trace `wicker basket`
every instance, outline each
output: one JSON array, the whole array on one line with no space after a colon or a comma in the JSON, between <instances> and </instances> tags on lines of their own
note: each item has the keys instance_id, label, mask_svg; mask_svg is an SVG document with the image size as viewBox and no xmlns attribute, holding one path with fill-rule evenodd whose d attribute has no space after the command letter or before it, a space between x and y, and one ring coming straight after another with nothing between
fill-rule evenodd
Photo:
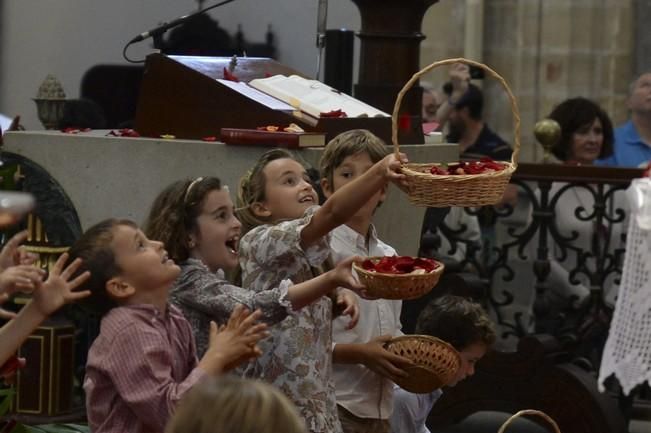
<instances>
[{"instance_id":1,"label":"wicker basket","mask_svg":"<svg viewBox=\"0 0 651 433\"><path fill-rule=\"evenodd\" d=\"M401 378L395 381L401 388L414 393L429 393L451 383L454 379L461 365L461 360L457 351L449 344L437 338L424 335L407 335L394 338L384 346L387 350L397 355L410 359L415 365L404 369L410 376Z\"/></svg>"},{"instance_id":2,"label":"wicker basket","mask_svg":"<svg viewBox=\"0 0 651 433\"><path fill-rule=\"evenodd\" d=\"M416 206L439 207L457 206L464 207L484 206L497 204L502 198L511 176L517 167L517 161L520 149L520 120L519 111L515 98L505 80L493 70L484 64L462 58L456 58L435 62L413 75L398 94L392 114L392 140L396 155L399 151L398 134L398 115L403 98L406 93L419 79L422 75L439 66L461 63L481 68L500 82L510 99L511 109L514 119L514 148L510 162L503 162L507 166L500 171L471 175L432 175L428 170L436 163L424 164L415 164L411 163L403 165L402 170L407 178L410 202Z\"/></svg>"},{"instance_id":3,"label":"wicker basket","mask_svg":"<svg viewBox=\"0 0 651 433\"><path fill-rule=\"evenodd\" d=\"M543 412L537 410L530 409L526 410L522 410L518 412L506 420L503 424L498 431L498 433L504 433L507 427L516 419L522 416L527 415L534 415L543 418L552 428L554 433L561 433L559 428L557 424L553 419Z\"/></svg>"},{"instance_id":4,"label":"wicker basket","mask_svg":"<svg viewBox=\"0 0 651 433\"><path fill-rule=\"evenodd\" d=\"M444 265L438 261L439 266L431 272L419 274L390 274L375 272L371 272L364 269L357 263L353 263L353 267L361 283L365 286L366 292L369 297L396 300L408 300L418 298L430 292L436 285L444 269ZM369 257L369 260L376 261L382 257Z\"/></svg>"}]
</instances>

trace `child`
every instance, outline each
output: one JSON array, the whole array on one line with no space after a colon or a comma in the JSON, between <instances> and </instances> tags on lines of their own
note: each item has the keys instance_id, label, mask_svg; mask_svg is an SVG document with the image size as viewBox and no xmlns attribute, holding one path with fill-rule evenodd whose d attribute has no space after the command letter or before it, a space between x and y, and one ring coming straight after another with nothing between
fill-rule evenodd
<instances>
[{"instance_id":1,"label":"child","mask_svg":"<svg viewBox=\"0 0 651 433\"><path fill-rule=\"evenodd\" d=\"M390 154L357 179L339 190L321 207L317 206L317 195L310 182L305 168L284 150L276 149L265 153L241 182L238 200L241 207L240 218L249 230L242 238L240 244L240 260L244 286L256 291L267 291L284 278L290 278L295 282L308 280L315 274L314 268L320 266L330 255L329 232L346 221L389 180L402 181L405 176L399 173L400 161ZM296 315L289 317L272 330L272 339L265 341L266 353L257 362L266 380L281 388L297 406L310 432L341 432L341 426L338 419L333 385L330 379L332 342L331 325L333 307L331 299L323 297Z\"/></svg>"},{"instance_id":2,"label":"child","mask_svg":"<svg viewBox=\"0 0 651 433\"><path fill-rule=\"evenodd\" d=\"M166 433L234 433L305 433L305 423L299 416L296 409L284 395L273 387L263 382L237 378L231 376L209 380L194 388L183 399L166 429Z\"/></svg>"},{"instance_id":3,"label":"child","mask_svg":"<svg viewBox=\"0 0 651 433\"><path fill-rule=\"evenodd\" d=\"M391 413L393 386L390 379L406 374L400 367L411 365L408 359L395 355L384 349L383 344L394 336L402 335L400 321L401 301L383 300L368 300L359 298L360 320L355 328L347 329L340 317L333 322L333 339L335 343L333 354L333 377L340 420L345 433L390 432L389 417ZM338 136L328 143L320 160L321 184L325 196L329 198L345 185L360 177L389 153L382 140L366 130L351 130ZM335 263L354 255L369 256L389 256L397 254L394 249L380 240L371 222L374 212L386 197L386 184L374 194L346 223L332 230L332 257Z\"/></svg>"},{"instance_id":4,"label":"child","mask_svg":"<svg viewBox=\"0 0 651 433\"><path fill-rule=\"evenodd\" d=\"M168 305L168 292L180 271L179 267L169 258L161 243L149 240L132 221L110 219L93 226L71 247L70 256L83 259L83 266L91 274L85 286L91 292L87 305L103 315L99 335L93 343L89 352L84 383L88 421L92 432L162 432L180 397L196 383L208 375L218 375L259 354L256 343L263 336L264 324L255 325L259 312L250 314L241 306L236 309L222 332L218 332L215 324L211 322L211 338L207 352L197 365L194 342L189 324L175 307Z\"/></svg>"},{"instance_id":5,"label":"child","mask_svg":"<svg viewBox=\"0 0 651 433\"><path fill-rule=\"evenodd\" d=\"M146 231L148 237L161 240L169 252L171 258L181 266L181 274L175 283L171 293L172 302L179 307L192 326L199 356L205 352L208 340L209 321L213 320L219 323L225 322L236 304L246 305L250 310L259 309L263 312L263 320L269 324L280 322L290 313L301 308L340 286L359 290L362 286L352 277L350 261L343 263L335 269L316 278L295 285L289 280L285 280L271 290L255 293L230 284L225 279L224 272L238 268L238 248L241 224L235 215L228 189L216 177L200 177L193 180L183 180L175 182L166 188L154 201L149 216Z\"/></svg>"},{"instance_id":6,"label":"child","mask_svg":"<svg viewBox=\"0 0 651 433\"><path fill-rule=\"evenodd\" d=\"M492 322L480 305L461 297L450 295L445 295L431 301L420 314L416 326L416 333L433 336L448 342L459 352L461 359L461 365L454 382L447 386L453 386L465 378L473 375L475 371L475 364L484 356L495 340L495 332ZM440 389L428 394L414 394L401 389L396 386L394 397L394 411L390 419L393 432L405 433L429 433L426 424L426 420L433 406L442 393Z\"/></svg>"}]
</instances>

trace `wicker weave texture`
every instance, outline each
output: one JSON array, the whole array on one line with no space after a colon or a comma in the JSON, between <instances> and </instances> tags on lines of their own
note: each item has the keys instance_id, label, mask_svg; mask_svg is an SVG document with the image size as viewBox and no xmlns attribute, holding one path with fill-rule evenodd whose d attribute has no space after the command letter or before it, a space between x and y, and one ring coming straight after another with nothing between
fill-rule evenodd
<instances>
[{"instance_id":1,"label":"wicker weave texture","mask_svg":"<svg viewBox=\"0 0 651 433\"><path fill-rule=\"evenodd\" d=\"M401 388L414 393L429 393L446 385L453 381L461 365L461 360L457 351L449 344L437 338L424 335L405 335L393 339L385 345L388 351L411 360L416 366L404 369L410 376L395 381Z\"/></svg>"},{"instance_id":2,"label":"wicker weave texture","mask_svg":"<svg viewBox=\"0 0 651 433\"><path fill-rule=\"evenodd\" d=\"M418 274L387 274L375 272L370 272L362 268L356 263L352 265L357 274L360 281L366 288L366 292L369 297L396 300L405 300L416 299L423 296L431 291L435 287L438 282L440 277L444 270L444 265L438 261L439 265L433 272ZM371 260L379 260L381 257L370 257Z\"/></svg>"},{"instance_id":3,"label":"wicker weave texture","mask_svg":"<svg viewBox=\"0 0 651 433\"><path fill-rule=\"evenodd\" d=\"M533 415L541 418L545 420L547 424L551 426L553 433L561 433L559 428L557 424L553 419L543 412L541 411L530 409L526 410L522 410L518 412L506 420L503 424L498 431L498 433L504 433L507 427L516 419L525 415Z\"/></svg>"},{"instance_id":4,"label":"wicker weave texture","mask_svg":"<svg viewBox=\"0 0 651 433\"><path fill-rule=\"evenodd\" d=\"M426 164L405 164L402 172L406 175L409 188L409 199L411 203L418 206L437 207L459 206L466 207L493 205L500 202L511 176L516 169L520 148L520 116L516 100L510 88L504 79L496 72L484 64L463 58L456 58L438 61L433 63L414 74L398 94L392 114L392 140L396 156L399 152L398 133L398 124L399 112L403 97L419 79L423 75L437 67L457 63L462 63L481 68L500 83L509 97L511 110L514 120L514 147L510 163L502 171L470 175L432 175L428 170L436 163Z\"/></svg>"}]
</instances>

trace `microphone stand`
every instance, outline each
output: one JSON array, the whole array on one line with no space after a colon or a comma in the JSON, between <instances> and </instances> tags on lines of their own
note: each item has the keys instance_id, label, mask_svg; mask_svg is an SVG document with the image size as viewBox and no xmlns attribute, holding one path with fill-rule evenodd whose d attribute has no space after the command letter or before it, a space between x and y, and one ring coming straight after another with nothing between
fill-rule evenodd
<instances>
[{"instance_id":1,"label":"microphone stand","mask_svg":"<svg viewBox=\"0 0 651 433\"><path fill-rule=\"evenodd\" d=\"M318 49L317 57L316 74L315 80L319 80L320 76L323 50L326 44L326 34L327 12L327 8L328 4L327 0L318 0L317 23L317 32L316 45Z\"/></svg>"},{"instance_id":2,"label":"microphone stand","mask_svg":"<svg viewBox=\"0 0 651 433\"><path fill-rule=\"evenodd\" d=\"M191 19L196 16L213 9L235 1L236 0L224 0L220 2L199 10L193 13L179 17L169 22L164 23L155 28L140 34L135 37L126 44L123 50L123 57L128 61L132 63L141 63L145 60L139 62L137 61L133 61L126 56L126 51L129 46L133 44L144 40L150 37L153 39L153 45L155 49L160 51L162 48L162 36L166 31L179 25Z\"/></svg>"}]
</instances>

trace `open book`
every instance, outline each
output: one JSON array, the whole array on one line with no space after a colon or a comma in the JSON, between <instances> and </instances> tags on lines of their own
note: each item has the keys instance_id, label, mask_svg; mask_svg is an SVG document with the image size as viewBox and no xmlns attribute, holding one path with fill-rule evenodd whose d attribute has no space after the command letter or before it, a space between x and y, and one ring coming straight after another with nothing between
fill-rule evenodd
<instances>
[{"instance_id":1,"label":"open book","mask_svg":"<svg viewBox=\"0 0 651 433\"><path fill-rule=\"evenodd\" d=\"M276 75L268 78L254 79L249 82L250 86L285 102L293 107L310 115L319 118L321 113L328 113L332 111L341 110L346 113L347 117L389 117L389 115L369 105L316 80L310 80L294 75L288 77L283 75Z\"/></svg>"}]
</instances>

